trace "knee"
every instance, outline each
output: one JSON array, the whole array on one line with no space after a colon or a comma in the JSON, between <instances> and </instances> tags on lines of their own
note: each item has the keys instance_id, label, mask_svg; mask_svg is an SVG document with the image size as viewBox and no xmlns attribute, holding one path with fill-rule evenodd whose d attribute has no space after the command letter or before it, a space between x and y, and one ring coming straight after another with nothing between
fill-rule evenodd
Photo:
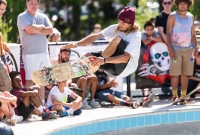
<instances>
[{"instance_id":1,"label":"knee","mask_svg":"<svg viewBox=\"0 0 200 135\"><path fill-rule=\"evenodd\" d=\"M117 36L113 38L112 41L113 42L117 44L121 41L121 37L119 36Z\"/></svg>"},{"instance_id":2,"label":"knee","mask_svg":"<svg viewBox=\"0 0 200 135\"><path fill-rule=\"evenodd\" d=\"M79 79L79 83L81 84L85 84L85 86L87 82L86 78L82 77Z\"/></svg>"},{"instance_id":3,"label":"knee","mask_svg":"<svg viewBox=\"0 0 200 135\"><path fill-rule=\"evenodd\" d=\"M4 91L6 92L3 92L4 96L7 97L11 97L10 93L8 91Z\"/></svg>"},{"instance_id":4,"label":"knee","mask_svg":"<svg viewBox=\"0 0 200 135\"><path fill-rule=\"evenodd\" d=\"M1 92L0 91L0 96L4 96L5 95Z\"/></svg>"},{"instance_id":5,"label":"knee","mask_svg":"<svg viewBox=\"0 0 200 135\"><path fill-rule=\"evenodd\" d=\"M107 95L109 101L115 100L114 99L115 97L113 95L109 94L110 95Z\"/></svg>"}]
</instances>

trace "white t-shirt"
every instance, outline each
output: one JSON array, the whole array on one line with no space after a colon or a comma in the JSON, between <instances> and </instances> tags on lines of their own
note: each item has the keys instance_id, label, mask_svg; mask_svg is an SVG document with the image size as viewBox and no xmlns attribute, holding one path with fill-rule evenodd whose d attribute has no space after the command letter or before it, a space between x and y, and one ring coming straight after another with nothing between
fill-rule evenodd
<instances>
[{"instance_id":1,"label":"white t-shirt","mask_svg":"<svg viewBox=\"0 0 200 135\"><path fill-rule=\"evenodd\" d=\"M129 53L132 56L129 61L126 67L123 72L118 76L123 77L125 77L136 71L135 70L137 69L140 52L141 44L141 34L139 30L133 33L127 34L126 34L123 32L116 32L117 24L115 24L108 27L102 31L101 32L102 35L110 38L114 38L116 36L120 36L124 41L127 45L127 48L126 46L125 51Z\"/></svg>"},{"instance_id":2,"label":"white t-shirt","mask_svg":"<svg viewBox=\"0 0 200 135\"><path fill-rule=\"evenodd\" d=\"M71 95L72 91L67 87L64 88L64 92L62 93L60 92L57 86L54 86L51 90L48 96L47 103L47 107L49 107L55 104L52 103L51 96L51 95L55 95L58 101L63 102L67 103L65 102L67 102L68 95Z\"/></svg>"}]
</instances>

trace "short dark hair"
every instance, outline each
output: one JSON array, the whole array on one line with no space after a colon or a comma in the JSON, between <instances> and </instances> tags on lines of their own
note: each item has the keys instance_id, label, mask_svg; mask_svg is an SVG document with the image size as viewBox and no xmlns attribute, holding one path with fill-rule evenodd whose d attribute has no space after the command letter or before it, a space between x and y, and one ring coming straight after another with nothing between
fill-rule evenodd
<instances>
[{"instance_id":1,"label":"short dark hair","mask_svg":"<svg viewBox=\"0 0 200 135\"><path fill-rule=\"evenodd\" d=\"M156 27L154 25L151 21L147 21L144 25L144 29L148 26Z\"/></svg>"},{"instance_id":2,"label":"short dark hair","mask_svg":"<svg viewBox=\"0 0 200 135\"><path fill-rule=\"evenodd\" d=\"M5 0L0 0L0 6L3 2L3 4L7 5L7 1Z\"/></svg>"},{"instance_id":3,"label":"short dark hair","mask_svg":"<svg viewBox=\"0 0 200 135\"><path fill-rule=\"evenodd\" d=\"M17 75L21 75L20 72L16 71L11 71L9 74L11 81L13 81L13 80Z\"/></svg>"},{"instance_id":4,"label":"short dark hair","mask_svg":"<svg viewBox=\"0 0 200 135\"><path fill-rule=\"evenodd\" d=\"M164 0L161 1L164 2ZM170 1L173 2L173 0Z\"/></svg>"},{"instance_id":5,"label":"short dark hair","mask_svg":"<svg viewBox=\"0 0 200 135\"><path fill-rule=\"evenodd\" d=\"M194 1L192 0L175 0L175 4L178 8L178 5L182 2L186 3L188 6L188 8L192 6L194 3Z\"/></svg>"},{"instance_id":6,"label":"short dark hair","mask_svg":"<svg viewBox=\"0 0 200 135\"><path fill-rule=\"evenodd\" d=\"M26 2L29 2L31 0L26 0ZM38 0L38 3L40 3L40 0Z\"/></svg>"},{"instance_id":7,"label":"short dark hair","mask_svg":"<svg viewBox=\"0 0 200 135\"><path fill-rule=\"evenodd\" d=\"M71 49L69 48L67 49L60 49L60 53L65 52L70 52L71 54Z\"/></svg>"}]
</instances>

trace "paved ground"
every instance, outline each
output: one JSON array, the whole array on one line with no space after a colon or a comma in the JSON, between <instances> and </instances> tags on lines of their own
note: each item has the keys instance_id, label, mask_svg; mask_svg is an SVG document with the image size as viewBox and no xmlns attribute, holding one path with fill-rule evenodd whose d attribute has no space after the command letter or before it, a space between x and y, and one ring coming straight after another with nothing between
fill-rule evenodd
<instances>
[{"instance_id":1,"label":"paved ground","mask_svg":"<svg viewBox=\"0 0 200 135\"><path fill-rule=\"evenodd\" d=\"M70 117L59 118L55 120L43 121L41 119L38 121L33 121L30 119L22 123L12 127L13 131L14 131L15 135L43 135L48 133L51 131L62 129L66 127L70 127L74 125L79 125L85 123L91 123L95 121L99 121L107 119L118 118L124 116L131 116L141 114L154 113L158 112L175 111L185 109L183 110L199 108L200 104L200 101L197 101L195 104L182 106L174 106L170 105L171 101L172 100L158 100L153 103L148 108L144 108L132 109L128 107L126 107L116 106L112 108L106 107L108 108L100 108L87 110L83 110L83 113L79 116L77 116L69 118Z\"/></svg>"}]
</instances>

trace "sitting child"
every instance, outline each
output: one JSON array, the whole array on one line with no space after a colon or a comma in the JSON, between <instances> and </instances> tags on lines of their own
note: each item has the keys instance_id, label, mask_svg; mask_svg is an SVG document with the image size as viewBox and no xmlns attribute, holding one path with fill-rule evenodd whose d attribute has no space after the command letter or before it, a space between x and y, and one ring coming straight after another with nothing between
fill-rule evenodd
<instances>
[{"instance_id":1,"label":"sitting child","mask_svg":"<svg viewBox=\"0 0 200 135\"><path fill-rule=\"evenodd\" d=\"M6 115L6 117L5 122L10 125L15 125L17 122L17 118L15 114L14 109L17 105L16 104L17 98L8 92L6 91L4 92L0 92L0 121L2 121Z\"/></svg>"},{"instance_id":2,"label":"sitting child","mask_svg":"<svg viewBox=\"0 0 200 135\"><path fill-rule=\"evenodd\" d=\"M146 107L152 102L153 102L154 98L155 98L155 94L151 93L148 97L144 98L142 102L136 102L129 97L117 91L113 91L113 90L109 88L114 87L116 87L117 83L118 84L114 78L111 82L109 79L109 77L103 70L99 69L96 73L96 75L98 79L97 91L95 96L97 97L95 98L102 100L100 101L104 101L109 102L110 101L115 103L116 104L123 106L128 106L133 108L137 108L141 106Z\"/></svg>"},{"instance_id":3,"label":"sitting child","mask_svg":"<svg viewBox=\"0 0 200 135\"><path fill-rule=\"evenodd\" d=\"M47 103L48 109L54 111L58 111L60 117L63 117L68 115L67 110L69 110L71 107L74 111L73 115L78 115L82 113L82 110L80 109L82 106L82 98L73 92L67 87L67 82L65 81L63 81L58 83L58 86L54 86L51 90L48 96ZM68 99L68 96L70 96L75 99L73 102L69 103L67 103Z\"/></svg>"},{"instance_id":4,"label":"sitting child","mask_svg":"<svg viewBox=\"0 0 200 135\"><path fill-rule=\"evenodd\" d=\"M15 113L21 115L19 116L23 116L23 120L29 119L28 118L32 113L37 115L40 116L42 115L42 119L48 119L53 118L56 114L56 112L50 111L43 106L41 98L38 93L38 91L40 88L39 86L35 85L27 89L23 87L22 82L21 76L19 72L15 71L13 71L9 73L10 76L13 89L12 91L11 89L11 93L17 97L17 106L15 109ZM34 106L32 104L33 102Z\"/></svg>"}]
</instances>

